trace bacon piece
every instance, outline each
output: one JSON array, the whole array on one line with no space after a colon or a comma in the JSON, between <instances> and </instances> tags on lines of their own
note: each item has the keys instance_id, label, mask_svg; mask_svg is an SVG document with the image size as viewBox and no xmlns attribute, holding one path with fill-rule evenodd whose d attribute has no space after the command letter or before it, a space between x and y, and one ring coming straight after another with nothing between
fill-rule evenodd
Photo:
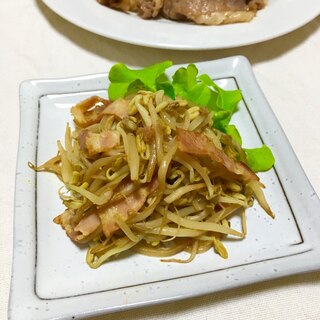
<instances>
[{"instance_id":1,"label":"bacon piece","mask_svg":"<svg viewBox=\"0 0 320 320\"><path fill-rule=\"evenodd\" d=\"M79 145L81 150L84 151L87 149L86 143L86 139L89 134L90 131L86 129L85 130L81 130L78 137Z\"/></svg>"},{"instance_id":2,"label":"bacon piece","mask_svg":"<svg viewBox=\"0 0 320 320\"><path fill-rule=\"evenodd\" d=\"M94 232L100 227L101 223L101 222L98 215L94 213L90 214L81 219L74 229L76 232L80 232L81 233L81 237L85 238L86 237Z\"/></svg>"},{"instance_id":3,"label":"bacon piece","mask_svg":"<svg viewBox=\"0 0 320 320\"><path fill-rule=\"evenodd\" d=\"M237 162L229 157L221 150L216 147L209 139L206 135L197 132L184 130L182 129L177 129L178 149L184 152L201 156L209 156L213 160L221 165L229 172L241 176L245 181L250 180L259 180L258 176L249 168L245 164L241 162Z\"/></svg>"},{"instance_id":4,"label":"bacon piece","mask_svg":"<svg viewBox=\"0 0 320 320\"><path fill-rule=\"evenodd\" d=\"M77 234L77 232L75 232L73 227L72 224L72 218L74 214L74 211L70 209L66 209L63 213L54 218L53 220L56 224L60 224L62 228L66 231L67 235L73 240L75 241Z\"/></svg>"},{"instance_id":5,"label":"bacon piece","mask_svg":"<svg viewBox=\"0 0 320 320\"><path fill-rule=\"evenodd\" d=\"M82 101L71 108L71 113L74 117L74 122L80 127L84 128L95 123L100 122L104 114L103 113L104 109L110 104L110 101L97 96L94 96Z\"/></svg>"},{"instance_id":6,"label":"bacon piece","mask_svg":"<svg viewBox=\"0 0 320 320\"><path fill-rule=\"evenodd\" d=\"M83 243L87 242L91 239L101 231L101 222L98 215L94 213L88 215L82 218L78 224L75 227L72 219L74 215L74 210L68 209L58 216L54 218L54 222L61 225L61 226L66 232L69 237L75 242L79 243Z\"/></svg>"},{"instance_id":7,"label":"bacon piece","mask_svg":"<svg viewBox=\"0 0 320 320\"><path fill-rule=\"evenodd\" d=\"M120 132L113 130L104 131L100 133L94 133L88 130L83 130L79 135L79 141L81 150L86 150L89 156L92 156L98 153L105 152L119 145L120 145Z\"/></svg>"},{"instance_id":8,"label":"bacon piece","mask_svg":"<svg viewBox=\"0 0 320 320\"><path fill-rule=\"evenodd\" d=\"M137 133L142 135L143 140L148 143L152 142L154 140L155 136L155 131L153 127L154 126L148 126L146 127L139 127L137 131Z\"/></svg>"},{"instance_id":9,"label":"bacon piece","mask_svg":"<svg viewBox=\"0 0 320 320\"><path fill-rule=\"evenodd\" d=\"M112 204L102 208L98 210L102 225L102 229L106 237L109 237L115 231L119 229L119 227L115 221L114 217L117 213L125 221L130 217L137 213L141 208L144 204L149 194L155 191L158 187L158 179L154 179L149 183L141 187L125 197L125 198ZM128 183L133 183L132 181Z\"/></svg>"},{"instance_id":10,"label":"bacon piece","mask_svg":"<svg viewBox=\"0 0 320 320\"><path fill-rule=\"evenodd\" d=\"M99 123L104 115L114 115L119 118L122 119L128 116L128 101L124 99L119 99L111 103L110 101L102 98L98 96L94 96L82 101L71 108L71 113L74 117L74 121L80 128L85 128L92 124Z\"/></svg>"},{"instance_id":11,"label":"bacon piece","mask_svg":"<svg viewBox=\"0 0 320 320\"><path fill-rule=\"evenodd\" d=\"M128 116L129 101L124 99L118 99L108 105L108 107L103 110L103 114L114 115L119 118L122 119Z\"/></svg>"}]
</instances>

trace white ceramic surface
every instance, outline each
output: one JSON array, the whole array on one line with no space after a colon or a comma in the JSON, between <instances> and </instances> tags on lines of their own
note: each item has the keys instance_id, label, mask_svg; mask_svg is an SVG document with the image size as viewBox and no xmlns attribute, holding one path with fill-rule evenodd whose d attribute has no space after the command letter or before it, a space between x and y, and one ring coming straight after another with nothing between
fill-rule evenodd
<instances>
[{"instance_id":1,"label":"white ceramic surface","mask_svg":"<svg viewBox=\"0 0 320 320\"><path fill-rule=\"evenodd\" d=\"M227 241L226 245L229 252L229 260L223 260L211 251L199 256L190 265L162 263L156 258L145 257L137 254L127 254L106 264L96 270L92 270L85 264L85 250L79 248L68 239L63 231L51 219L63 210L57 191L60 184L54 175L45 173L35 174L27 165L28 161L39 164L56 153L56 140L63 139L66 122L71 120L69 109L71 105L93 94L105 96L108 84L107 73L67 79L24 81L20 87L21 117L20 139L16 183L13 276L11 287L9 314L12 320L76 319L167 301L171 301L293 274L311 271L320 269L320 204L319 199L309 183L255 79L248 61L242 57L232 57L224 59L196 64L201 73L207 73L224 88L241 88L244 98L234 120L242 135L245 147L256 147L264 143L271 147L277 161L274 169L259 176L266 186L266 196L276 215L276 220L271 220L257 205L248 211L248 236L242 241ZM179 66L170 68L171 73ZM234 224L237 229L236 218Z\"/></svg>"},{"instance_id":2,"label":"white ceramic surface","mask_svg":"<svg viewBox=\"0 0 320 320\"><path fill-rule=\"evenodd\" d=\"M274 38L295 30L319 15L320 11L320 0L307 0L302 2L298 0L269 0L269 5L258 13L257 17L249 23L234 24L219 26L201 26L188 23L173 22L165 19L153 20L144 20L133 14L127 14L110 9L101 5L95 0L72 0L42 0L48 7L67 20L87 30L109 38L133 44L151 47L184 50L196 50L226 48L236 47L260 42Z\"/></svg>"}]
</instances>

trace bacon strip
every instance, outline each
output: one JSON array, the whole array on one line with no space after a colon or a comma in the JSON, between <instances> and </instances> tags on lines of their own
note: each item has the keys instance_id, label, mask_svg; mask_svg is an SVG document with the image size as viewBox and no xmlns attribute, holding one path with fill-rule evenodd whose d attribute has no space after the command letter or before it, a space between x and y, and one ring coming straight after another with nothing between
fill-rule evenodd
<instances>
[{"instance_id":1,"label":"bacon strip","mask_svg":"<svg viewBox=\"0 0 320 320\"><path fill-rule=\"evenodd\" d=\"M104 115L108 114L110 115L114 115L119 118L122 119L128 116L128 101L124 99L119 99L111 103L110 101L102 98L98 96L94 96L82 101L71 108L71 113L74 117L74 121L79 127L84 128L96 123L99 123Z\"/></svg>"},{"instance_id":2,"label":"bacon strip","mask_svg":"<svg viewBox=\"0 0 320 320\"><path fill-rule=\"evenodd\" d=\"M91 156L103 152L105 152L115 147L120 145L120 132L113 130L104 131L100 133L94 133L88 130L83 130L79 135L80 149L87 151L88 155Z\"/></svg>"},{"instance_id":3,"label":"bacon strip","mask_svg":"<svg viewBox=\"0 0 320 320\"><path fill-rule=\"evenodd\" d=\"M82 101L71 108L71 113L74 117L74 122L80 127L84 128L95 123L99 123L103 116L103 111L110 103L110 101L97 96L94 96Z\"/></svg>"},{"instance_id":4,"label":"bacon strip","mask_svg":"<svg viewBox=\"0 0 320 320\"><path fill-rule=\"evenodd\" d=\"M197 132L184 130L182 129L177 129L178 149L184 152L197 155L208 156L213 160L221 165L229 172L241 176L245 181L250 180L259 180L258 176L249 168L245 164L241 162L237 162L230 158L221 150L216 147L209 139L206 135Z\"/></svg>"},{"instance_id":5,"label":"bacon strip","mask_svg":"<svg viewBox=\"0 0 320 320\"><path fill-rule=\"evenodd\" d=\"M87 242L91 239L98 233L101 231L101 222L97 214L93 213L82 218L79 223L75 226L73 226L72 220L74 213L72 209L68 209L58 216L54 218L54 222L61 225L61 226L66 232L69 237L75 242L79 243L83 243Z\"/></svg>"},{"instance_id":6,"label":"bacon strip","mask_svg":"<svg viewBox=\"0 0 320 320\"><path fill-rule=\"evenodd\" d=\"M154 179L149 183L141 187L135 191L128 195L123 199L103 208L98 211L102 224L102 229L106 237L108 237L115 231L119 229L119 227L114 220L114 216L118 213L125 222L130 216L131 216L137 213L141 208L144 204L149 194L150 194L158 188L158 179Z\"/></svg>"},{"instance_id":7,"label":"bacon strip","mask_svg":"<svg viewBox=\"0 0 320 320\"><path fill-rule=\"evenodd\" d=\"M128 116L129 105L129 101L124 99L118 99L108 105L108 107L104 109L103 114L106 115L104 114L114 115L119 118L122 119Z\"/></svg>"},{"instance_id":8,"label":"bacon strip","mask_svg":"<svg viewBox=\"0 0 320 320\"><path fill-rule=\"evenodd\" d=\"M137 133L142 135L144 141L148 143L152 142L154 140L155 136L155 131L153 126L149 126L145 127L142 127L138 128Z\"/></svg>"},{"instance_id":9,"label":"bacon strip","mask_svg":"<svg viewBox=\"0 0 320 320\"><path fill-rule=\"evenodd\" d=\"M97 230L101 224L98 214L93 213L87 216L86 216L80 220L80 221L74 229L76 232L80 232L83 238L84 238L91 234Z\"/></svg>"}]
</instances>

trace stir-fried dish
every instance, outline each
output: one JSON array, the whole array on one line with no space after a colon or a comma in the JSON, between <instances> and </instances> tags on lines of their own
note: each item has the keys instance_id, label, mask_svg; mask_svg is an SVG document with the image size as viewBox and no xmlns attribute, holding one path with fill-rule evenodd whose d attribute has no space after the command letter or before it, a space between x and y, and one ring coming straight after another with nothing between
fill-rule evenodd
<instances>
[{"instance_id":1,"label":"stir-fried dish","mask_svg":"<svg viewBox=\"0 0 320 320\"><path fill-rule=\"evenodd\" d=\"M54 219L75 243L88 245L86 260L90 267L96 268L106 261L124 251L132 249L144 255L160 257L165 261L185 263L192 261L196 255L213 248L222 258L227 258L228 254L222 240L226 237L244 238L246 234L246 209L252 206L255 198L268 215L274 216L266 201L262 190L264 186L259 180L258 176L247 166L247 156L245 150L229 135L214 127L214 113L205 107L200 107L194 103L178 97L171 99L162 89L155 92L140 90L131 95L111 101L97 96L91 97L73 106L71 110L74 121L74 130L67 124L64 144L58 140L58 154L47 162L37 167L29 164L34 170L53 172L64 183L58 193L66 209ZM230 219L235 215L240 215L242 223L241 231L232 228ZM183 251L191 253L187 259L178 259L172 256Z\"/></svg>"}]
</instances>

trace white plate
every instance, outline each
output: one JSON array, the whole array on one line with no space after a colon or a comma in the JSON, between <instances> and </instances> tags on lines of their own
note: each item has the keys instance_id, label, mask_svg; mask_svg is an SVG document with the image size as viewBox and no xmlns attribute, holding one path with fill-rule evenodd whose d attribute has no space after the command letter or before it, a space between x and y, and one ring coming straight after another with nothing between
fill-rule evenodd
<instances>
[{"instance_id":1,"label":"white plate","mask_svg":"<svg viewBox=\"0 0 320 320\"><path fill-rule=\"evenodd\" d=\"M320 0L309 0L301 2L300 0L269 0L269 5L258 13L257 17L249 23L235 24L220 26L202 26L171 21L165 19L153 20L144 20L133 14L127 14L110 9L101 5L94 0L42 0L48 7L67 20L85 29L106 37L124 42L150 47L184 50L194 50L226 48L236 47L260 42L277 37L297 29L319 15L320 11Z\"/></svg>"},{"instance_id":2,"label":"white plate","mask_svg":"<svg viewBox=\"0 0 320 320\"><path fill-rule=\"evenodd\" d=\"M108 84L107 73L67 79L24 81L20 89L21 113L21 125L16 185L13 275L11 289L9 313L12 320L72 319L112 312L130 308L190 297L289 275L320 269L320 201L307 179L275 117L257 84L248 61L242 56L196 64L201 73L207 73L224 88L241 88L244 98L234 119L242 135L246 147L256 147L264 143L271 147L277 161L274 169L260 176L266 187L266 196L276 215L274 222L257 205L248 211L248 235L243 241L227 241L226 245L229 252L229 260L224 260L211 251L198 256L191 264L162 263L157 259L132 253L124 255L105 264L94 271L85 264L85 251L72 243L61 228L52 222L52 218L63 210L57 191L60 183L54 175L47 173L37 174L27 166L28 161L39 164L56 154L56 139L63 139L66 122L71 120L69 110L71 105L93 94L105 95ZM171 74L178 66L170 68Z\"/></svg>"}]
</instances>

